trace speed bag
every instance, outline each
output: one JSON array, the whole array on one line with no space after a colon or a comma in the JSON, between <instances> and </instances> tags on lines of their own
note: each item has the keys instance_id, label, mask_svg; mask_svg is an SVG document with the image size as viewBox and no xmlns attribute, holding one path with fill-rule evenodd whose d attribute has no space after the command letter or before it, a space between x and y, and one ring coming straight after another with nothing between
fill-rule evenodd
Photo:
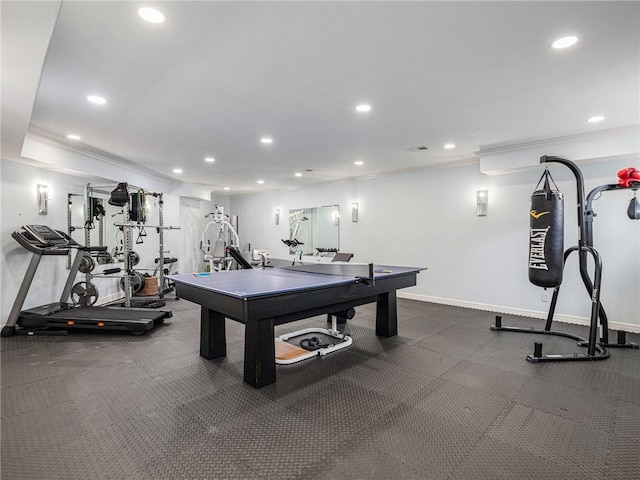
<instances>
[{"instance_id":1,"label":"speed bag","mask_svg":"<svg viewBox=\"0 0 640 480\"><path fill-rule=\"evenodd\" d=\"M633 195L635 196L631 199L627 209L627 214L630 219L635 220L640 220L640 203L637 199L635 195Z\"/></svg>"},{"instance_id":2,"label":"speed bag","mask_svg":"<svg viewBox=\"0 0 640 480\"><path fill-rule=\"evenodd\" d=\"M546 190L535 190L531 196L530 213L530 227L529 260L528 270L530 283L545 288L555 288L561 284L563 275L564 221L564 209L563 194L558 191L551 191L546 184Z\"/></svg>"}]
</instances>

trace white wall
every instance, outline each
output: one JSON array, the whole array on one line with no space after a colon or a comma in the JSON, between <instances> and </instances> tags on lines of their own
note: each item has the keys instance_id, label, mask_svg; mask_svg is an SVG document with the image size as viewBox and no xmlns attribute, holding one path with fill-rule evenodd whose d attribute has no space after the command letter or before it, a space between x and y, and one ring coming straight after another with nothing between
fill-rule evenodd
<instances>
[{"instance_id":1,"label":"white wall","mask_svg":"<svg viewBox=\"0 0 640 480\"><path fill-rule=\"evenodd\" d=\"M22 225L29 224L46 224L60 230L67 231L67 193L75 193L82 194L82 184L74 184L71 178L63 175L14 162L2 160L1 202L2 210L2 222L0 226L2 293L2 322L5 322L31 256L11 238L11 233ZM51 256L42 259L31 289L25 303L26 308L59 300L62 286L67 279L66 256ZM36 191L37 184L44 184L49 186L49 213L45 215L38 215Z\"/></svg>"},{"instance_id":2,"label":"white wall","mask_svg":"<svg viewBox=\"0 0 640 480\"><path fill-rule=\"evenodd\" d=\"M419 285L402 292L413 298L511 313L545 317L549 304L541 300L542 289L529 284L527 268L529 215L529 198L542 172L542 167L530 171L494 176L481 175L477 162L463 166L432 168L375 178L339 182L291 191L232 197L230 203L232 213L238 215L243 228L241 243L244 249L249 242L253 248L270 248L275 256L288 258L287 248L280 240L288 235L286 221L275 226L274 211L339 203L341 212L340 251L355 253L353 261L428 267L419 276ZM598 215L594 224L594 243L604 261L602 300L612 325L619 324L633 331L640 331L640 222L628 220L626 210L632 191L606 191L594 205ZM590 301L581 282L576 260L569 258L557 308L557 319L584 323L590 314ZM550 169L565 197L565 249L577 243L576 185L572 174L563 166L551 164ZM581 164L587 193L596 186L616 182L618 169L629 166L629 159ZM477 217L475 209L476 190L489 189L488 217ZM359 202L359 222L351 223L351 202Z\"/></svg>"},{"instance_id":3,"label":"white wall","mask_svg":"<svg viewBox=\"0 0 640 480\"><path fill-rule=\"evenodd\" d=\"M210 203L182 197L180 198L179 207L181 226L180 236L181 240L180 250L180 258L185 260L180 262L180 269L181 273L204 271L204 255L200 249L201 236L205 225L212 219L205 219L205 215L212 210Z\"/></svg>"},{"instance_id":4,"label":"white wall","mask_svg":"<svg viewBox=\"0 0 640 480\"><path fill-rule=\"evenodd\" d=\"M88 178L59 173L3 159L0 163L1 180L0 201L0 282L1 288L0 323L5 323L32 255L25 250L11 237L11 233L23 225L30 224L45 224L62 231L67 230L67 193L83 194L85 184L89 182ZM190 231L197 231L199 235L204 225L204 214L210 210L210 202L197 199L187 199L188 203L195 206L196 214L186 214L182 204L183 197L175 194L163 194L164 226L178 226L181 230L165 230L164 245L165 255L178 257L178 270L191 271L192 265L198 264L202 257L196 243L190 244ZM60 300L62 288L68 275L66 256L44 256L41 261L35 278L24 305L24 309ZM135 244L138 232L133 230L134 250L140 254L141 261L136 269L151 269L155 267L154 259L158 256L159 246L156 228L146 228L147 235L143 244ZM119 280L110 278L96 278L92 280L100 293L98 303L116 296L120 295ZM48 215L39 215L36 198L36 184L48 184L50 195ZM158 225L158 198L151 197L147 199L151 206L147 225ZM103 266L98 266L93 273L98 273L101 269L118 265ZM107 222L123 221L117 218L106 218ZM84 277L78 276L77 281L83 281Z\"/></svg>"}]
</instances>

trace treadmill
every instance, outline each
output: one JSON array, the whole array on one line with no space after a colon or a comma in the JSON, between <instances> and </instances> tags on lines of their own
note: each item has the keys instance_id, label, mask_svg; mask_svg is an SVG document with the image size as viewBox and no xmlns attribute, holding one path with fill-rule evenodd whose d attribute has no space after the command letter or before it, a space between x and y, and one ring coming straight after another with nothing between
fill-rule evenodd
<instances>
[{"instance_id":1,"label":"treadmill","mask_svg":"<svg viewBox=\"0 0 640 480\"><path fill-rule=\"evenodd\" d=\"M16 335L65 335L73 329L112 330L128 331L133 335L142 335L173 315L171 311L158 311L141 308L77 305L68 302L74 283L85 253L105 251L107 246L82 246L65 233L53 229L45 225L26 225L12 233L12 237L23 247L32 253L32 257L6 323L0 332L0 336L5 337ZM41 259L46 255L55 255L66 256L72 248L77 251L61 296L60 301L21 311Z\"/></svg>"}]
</instances>

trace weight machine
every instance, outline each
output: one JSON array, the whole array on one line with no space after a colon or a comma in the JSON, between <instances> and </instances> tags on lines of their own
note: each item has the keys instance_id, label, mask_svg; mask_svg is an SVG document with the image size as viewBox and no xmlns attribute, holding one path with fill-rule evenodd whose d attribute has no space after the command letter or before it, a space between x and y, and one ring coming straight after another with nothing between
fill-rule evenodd
<instances>
[{"instance_id":1,"label":"weight machine","mask_svg":"<svg viewBox=\"0 0 640 480\"><path fill-rule=\"evenodd\" d=\"M209 263L209 272L225 270L230 270L233 262L235 258L229 254L229 248L239 249L240 245L239 238L237 231L237 216L231 216L224 213L223 207L214 204L214 211L205 215L205 218L213 218L205 226L202 232L200 243L200 249L204 255L204 260ZM213 224L218 228L217 238L213 244L206 238L208 230Z\"/></svg>"},{"instance_id":2,"label":"weight machine","mask_svg":"<svg viewBox=\"0 0 640 480\"><path fill-rule=\"evenodd\" d=\"M298 240L297 236L301 226L302 222L309 221L309 218L305 214L304 210L302 210L289 214L289 239L282 239L282 241L285 245L289 247L291 254L297 253L296 248L300 245L304 245L304 242Z\"/></svg>"}]
</instances>

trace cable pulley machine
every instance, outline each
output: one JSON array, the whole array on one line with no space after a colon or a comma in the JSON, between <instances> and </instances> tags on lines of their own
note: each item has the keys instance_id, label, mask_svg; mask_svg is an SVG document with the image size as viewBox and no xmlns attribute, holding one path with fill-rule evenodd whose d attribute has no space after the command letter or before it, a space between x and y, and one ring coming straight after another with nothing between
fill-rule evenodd
<instances>
[{"instance_id":1,"label":"cable pulley machine","mask_svg":"<svg viewBox=\"0 0 640 480\"><path fill-rule=\"evenodd\" d=\"M157 296L160 300L155 305L163 306L165 294L173 290L165 279L165 264L178 261L174 258L165 259L164 240L164 231L169 230L177 230L181 227L163 225L163 194L146 190L129 184L124 181L115 185L102 185L86 184L85 189L85 244L90 244L89 230L86 226L93 217L93 209L95 202L94 193L108 194L108 204L121 208L122 221L113 224L123 232L123 238L119 253L117 248L115 254L119 260L123 262L123 268L103 271L103 275L121 272L120 281L120 286L124 293L124 300L119 304L129 309L132 305L132 296L141 293L145 287L147 277L134 268L140 261L140 255L133 250L134 246L133 232L137 229L138 233L135 244L143 243L149 229L155 229L158 236L159 255L156 259L156 268L153 276L157 276L158 287ZM148 215L148 207L146 203L150 197L156 198L158 202L158 225L147 225ZM87 273L87 283L92 276Z\"/></svg>"}]
</instances>

